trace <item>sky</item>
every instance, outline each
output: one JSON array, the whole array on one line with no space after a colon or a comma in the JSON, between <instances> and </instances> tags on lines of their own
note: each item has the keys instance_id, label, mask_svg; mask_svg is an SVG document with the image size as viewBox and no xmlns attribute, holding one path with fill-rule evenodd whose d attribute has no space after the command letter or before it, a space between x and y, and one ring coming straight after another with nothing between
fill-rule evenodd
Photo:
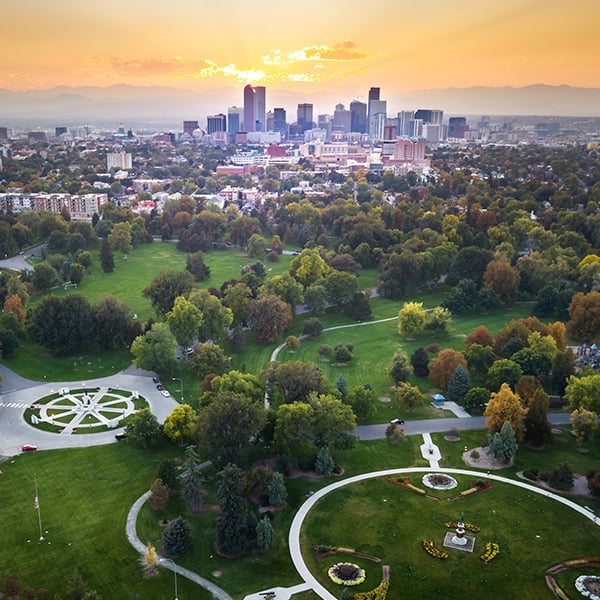
<instances>
[{"instance_id":1,"label":"sky","mask_svg":"<svg viewBox=\"0 0 600 600\"><path fill-rule=\"evenodd\" d=\"M0 40L0 88L16 91L43 89L59 86L159 85L200 91L251 84L288 89L298 94L335 93L339 96L365 100L371 85L391 93L473 86L524 86L537 83L600 88L600 0L167 0L0 0L3 28Z\"/></svg>"}]
</instances>

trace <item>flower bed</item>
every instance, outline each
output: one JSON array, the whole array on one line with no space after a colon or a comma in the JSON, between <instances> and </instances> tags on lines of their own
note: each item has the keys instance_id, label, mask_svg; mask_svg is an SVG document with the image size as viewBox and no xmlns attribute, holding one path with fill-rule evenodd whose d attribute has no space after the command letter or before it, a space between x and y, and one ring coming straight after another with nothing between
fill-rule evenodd
<instances>
[{"instance_id":1,"label":"flower bed","mask_svg":"<svg viewBox=\"0 0 600 600\"><path fill-rule=\"evenodd\" d=\"M422 545L423 549L431 556L435 558L442 559L447 559L450 555L444 551L443 551L436 547L434 542L431 540L423 540Z\"/></svg>"},{"instance_id":2,"label":"flower bed","mask_svg":"<svg viewBox=\"0 0 600 600\"><path fill-rule=\"evenodd\" d=\"M480 528L470 523L463 523L463 526L465 530L475 533L478 533L480 530ZM446 522L445 525L447 528L456 529L458 525L458 521L449 521L451 522Z\"/></svg>"},{"instance_id":3,"label":"flower bed","mask_svg":"<svg viewBox=\"0 0 600 600\"><path fill-rule=\"evenodd\" d=\"M353 563L341 562L342 563L337 563L328 569L328 575L333 582L340 585L349 586L359 585L365 581L365 571L357 565Z\"/></svg>"},{"instance_id":4,"label":"flower bed","mask_svg":"<svg viewBox=\"0 0 600 600\"><path fill-rule=\"evenodd\" d=\"M339 547L331 545L315 544L311 547L316 556L317 560L321 560L326 557L337 554L344 554L367 559L376 562L381 562L381 558L349 548Z\"/></svg>"},{"instance_id":5,"label":"flower bed","mask_svg":"<svg viewBox=\"0 0 600 600\"><path fill-rule=\"evenodd\" d=\"M485 550L483 554L481 554L479 558L485 563L487 564L493 560L498 556L499 552L499 544L492 542L487 542L485 545Z\"/></svg>"},{"instance_id":6,"label":"flower bed","mask_svg":"<svg viewBox=\"0 0 600 600\"><path fill-rule=\"evenodd\" d=\"M457 481L452 477L441 473L425 474L422 479L423 484L428 487L437 490L449 490L454 488L458 485Z\"/></svg>"},{"instance_id":7,"label":"flower bed","mask_svg":"<svg viewBox=\"0 0 600 600\"><path fill-rule=\"evenodd\" d=\"M489 481L476 480L472 480L468 489L464 490L457 495L448 498L449 501L452 501L489 490L493 486L493 482Z\"/></svg>"},{"instance_id":8,"label":"flower bed","mask_svg":"<svg viewBox=\"0 0 600 600\"><path fill-rule=\"evenodd\" d=\"M435 500L439 500L439 497L429 494L423 489L413 485L410 481L410 478L406 476L387 478L388 482L403 488L414 492L424 496Z\"/></svg>"},{"instance_id":9,"label":"flower bed","mask_svg":"<svg viewBox=\"0 0 600 600\"><path fill-rule=\"evenodd\" d=\"M372 590L366 592L362 592L354 594L353 600L386 600L388 588L389 588L389 581L382 580L378 586Z\"/></svg>"}]
</instances>

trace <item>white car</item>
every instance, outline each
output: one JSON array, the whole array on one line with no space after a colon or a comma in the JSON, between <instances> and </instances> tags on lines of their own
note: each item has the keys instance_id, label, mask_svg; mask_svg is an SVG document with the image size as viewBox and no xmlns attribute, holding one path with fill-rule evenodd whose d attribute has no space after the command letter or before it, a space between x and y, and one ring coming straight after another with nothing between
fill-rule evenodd
<instances>
[{"instance_id":1,"label":"white car","mask_svg":"<svg viewBox=\"0 0 600 600\"><path fill-rule=\"evenodd\" d=\"M169 391L165 389L163 389L162 391L161 389L161 394L165 397L170 397L171 395Z\"/></svg>"}]
</instances>

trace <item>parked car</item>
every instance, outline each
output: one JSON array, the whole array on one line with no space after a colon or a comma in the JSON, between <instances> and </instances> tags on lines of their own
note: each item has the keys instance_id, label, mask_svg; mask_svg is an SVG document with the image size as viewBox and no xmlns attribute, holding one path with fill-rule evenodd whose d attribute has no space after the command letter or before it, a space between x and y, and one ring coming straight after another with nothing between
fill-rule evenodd
<instances>
[{"instance_id":1,"label":"parked car","mask_svg":"<svg viewBox=\"0 0 600 600\"><path fill-rule=\"evenodd\" d=\"M127 439L127 434L124 432L120 433L115 434L115 439L118 441L123 441Z\"/></svg>"},{"instance_id":2,"label":"parked car","mask_svg":"<svg viewBox=\"0 0 600 600\"><path fill-rule=\"evenodd\" d=\"M153 383L157 384L160 383L160 379L157 377L153 377L152 379Z\"/></svg>"},{"instance_id":3,"label":"parked car","mask_svg":"<svg viewBox=\"0 0 600 600\"><path fill-rule=\"evenodd\" d=\"M404 419L400 418L395 418L390 421L391 424L403 425L405 423Z\"/></svg>"},{"instance_id":4,"label":"parked car","mask_svg":"<svg viewBox=\"0 0 600 600\"><path fill-rule=\"evenodd\" d=\"M165 389L163 389L162 391L161 389L161 394L165 397L170 397L171 395L169 391Z\"/></svg>"},{"instance_id":5,"label":"parked car","mask_svg":"<svg viewBox=\"0 0 600 600\"><path fill-rule=\"evenodd\" d=\"M194 348L192 347L188 347L184 349L183 353L188 356L194 353Z\"/></svg>"},{"instance_id":6,"label":"parked car","mask_svg":"<svg viewBox=\"0 0 600 600\"><path fill-rule=\"evenodd\" d=\"M37 450L37 446L32 444L24 444L23 446L22 444L21 450L24 452L35 451Z\"/></svg>"},{"instance_id":7,"label":"parked car","mask_svg":"<svg viewBox=\"0 0 600 600\"><path fill-rule=\"evenodd\" d=\"M157 390L162 391L164 390L164 386L161 385L163 384L158 384L156 387Z\"/></svg>"}]
</instances>

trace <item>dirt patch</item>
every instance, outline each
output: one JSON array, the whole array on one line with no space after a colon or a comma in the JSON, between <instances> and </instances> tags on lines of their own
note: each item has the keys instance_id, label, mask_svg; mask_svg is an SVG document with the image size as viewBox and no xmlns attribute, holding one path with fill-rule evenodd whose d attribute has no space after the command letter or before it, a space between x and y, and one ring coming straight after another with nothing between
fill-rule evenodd
<instances>
[{"instance_id":1,"label":"dirt patch","mask_svg":"<svg viewBox=\"0 0 600 600\"><path fill-rule=\"evenodd\" d=\"M512 463L506 464L496 459L491 455L487 454L487 447L478 447L466 451L462 455L463 460L468 466L489 470L499 470L511 466ZM479 454L479 458L474 458L470 455L474 450Z\"/></svg>"},{"instance_id":2,"label":"dirt patch","mask_svg":"<svg viewBox=\"0 0 600 600\"><path fill-rule=\"evenodd\" d=\"M445 435L444 438L444 440L451 442L456 442L461 440L460 436L454 435Z\"/></svg>"},{"instance_id":3,"label":"dirt patch","mask_svg":"<svg viewBox=\"0 0 600 600\"><path fill-rule=\"evenodd\" d=\"M569 490L565 491L552 488L548 483L541 480L534 481L524 477L523 472L517 472L518 477L530 483L538 486L558 494L562 494L567 493L581 496L592 497L588 485L587 478L582 475L574 474L574 480L573 487Z\"/></svg>"},{"instance_id":4,"label":"dirt patch","mask_svg":"<svg viewBox=\"0 0 600 600\"><path fill-rule=\"evenodd\" d=\"M391 398L387 396L380 396L379 398L378 396L378 401L382 403L389 403L391 402Z\"/></svg>"}]
</instances>

